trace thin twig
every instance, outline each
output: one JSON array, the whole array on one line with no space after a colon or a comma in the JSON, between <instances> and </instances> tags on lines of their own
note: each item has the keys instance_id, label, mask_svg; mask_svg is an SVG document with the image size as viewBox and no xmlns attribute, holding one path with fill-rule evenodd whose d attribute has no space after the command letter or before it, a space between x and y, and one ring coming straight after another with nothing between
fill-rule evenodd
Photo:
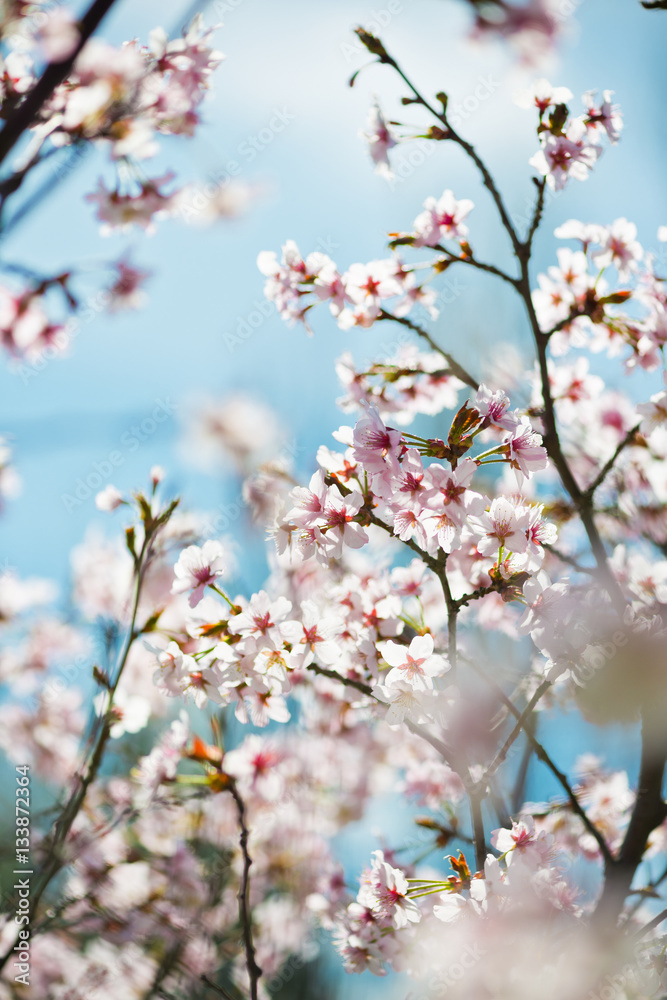
<instances>
[{"instance_id":1,"label":"thin twig","mask_svg":"<svg viewBox=\"0 0 667 1000\"><path fill-rule=\"evenodd\" d=\"M200 976L201 980L208 988L213 990L228 1000L235 1000L235 998L224 989L212 981L204 974Z\"/></svg>"},{"instance_id":2,"label":"thin twig","mask_svg":"<svg viewBox=\"0 0 667 1000\"><path fill-rule=\"evenodd\" d=\"M448 353L439 346L425 329L407 317L400 317L381 309L379 320L391 320L402 325L416 333L426 341L432 349L440 354L446 361L452 374L470 387L476 390L479 388L479 383Z\"/></svg>"},{"instance_id":3,"label":"thin twig","mask_svg":"<svg viewBox=\"0 0 667 1000\"><path fill-rule=\"evenodd\" d=\"M238 894L239 908L239 916L242 927L247 970L250 984L250 994L251 1000L258 1000L258 985L262 972L257 963L252 928L252 919L249 899L251 859L248 848L249 831L247 825L245 804L234 779L229 778L229 790L236 804L240 833L239 842L243 859L243 870Z\"/></svg>"},{"instance_id":4,"label":"thin twig","mask_svg":"<svg viewBox=\"0 0 667 1000\"><path fill-rule=\"evenodd\" d=\"M537 688L524 710L518 718L515 726L487 769L485 778L492 777L503 762L504 762L511 747L523 730L526 722L533 710L535 706L551 685L550 681L544 680Z\"/></svg>"},{"instance_id":5,"label":"thin twig","mask_svg":"<svg viewBox=\"0 0 667 1000\"><path fill-rule=\"evenodd\" d=\"M583 495L588 499L592 501L594 494L613 467L616 461L624 449L631 444L632 444L640 428L640 424L638 423L630 429L619 443L611 457L607 461L600 470L595 478L589 486L583 491Z\"/></svg>"},{"instance_id":6,"label":"thin twig","mask_svg":"<svg viewBox=\"0 0 667 1000\"><path fill-rule=\"evenodd\" d=\"M538 758L546 765L562 786L571 804L573 810L580 818L588 831L595 839L603 856L606 865L612 865L614 861L609 848L603 836L587 815L576 796L565 773L558 768L542 744L538 741L533 732L529 722L532 713L521 712L506 695L498 683L492 678L487 675L485 671L472 661L468 661L475 672L489 684L499 698L517 720L532 746Z\"/></svg>"},{"instance_id":7,"label":"thin twig","mask_svg":"<svg viewBox=\"0 0 667 1000\"><path fill-rule=\"evenodd\" d=\"M544 207L544 199L546 187L546 177L540 179L532 178L537 188L537 197L532 220L530 226L528 233L524 242L526 253L530 254L534 237L541 221Z\"/></svg>"},{"instance_id":8,"label":"thin twig","mask_svg":"<svg viewBox=\"0 0 667 1000\"><path fill-rule=\"evenodd\" d=\"M486 845L484 825L482 810L482 804L484 796L480 788L477 787L469 790L468 794L469 796L476 864L477 871L483 871L486 859Z\"/></svg>"},{"instance_id":9,"label":"thin twig","mask_svg":"<svg viewBox=\"0 0 667 1000\"><path fill-rule=\"evenodd\" d=\"M563 552L552 544L548 543L543 543L543 547L561 561L577 570L579 573L590 575L595 577L597 572L596 570L589 567L584 567L575 557Z\"/></svg>"},{"instance_id":10,"label":"thin twig","mask_svg":"<svg viewBox=\"0 0 667 1000\"><path fill-rule=\"evenodd\" d=\"M654 917L634 935L634 939L639 939L646 935L651 930L657 926L667 918L667 909L664 909Z\"/></svg>"},{"instance_id":11,"label":"thin twig","mask_svg":"<svg viewBox=\"0 0 667 1000\"><path fill-rule=\"evenodd\" d=\"M136 637L135 626L145 570L149 560L155 534L147 531L141 549L135 561L134 591L130 621L124 644L119 657L115 678L108 690L108 702L106 714L97 722L97 736L93 739L94 747L89 762L83 766L71 795L54 825L49 841L49 850L41 869L39 880L30 900L29 926L32 927L42 897L54 877L63 866L62 848L83 805L89 788L97 776L110 735L111 724L109 718L109 712L113 705L113 700L124 670L132 643ZM11 950L0 958L1 969L11 954Z\"/></svg>"},{"instance_id":12,"label":"thin twig","mask_svg":"<svg viewBox=\"0 0 667 1000\"><path fill-rule=\"evenodd\" d=\"M518 280L494 265L479 261L472 254L469 256L459 256L453 253L438 243L434 248L440 252L444 253L452 264L459 263L467 265L479 270L495 275L516 289Z\"/></svg>"},{"instance_id":13,"label":"thin twig","mask_svg":"<svg viewBox=\"0 0 667 1000\"><path fill-rule=\"evenodd\" d=\"M460 775L461 767L452 748L433 735L424 726L405 718L404 723L411 732L423 739L436 749L446 763ZM312 663L306 669L314 673L339 682L355 689L382 704L386 704L375 697L370 686L361 681L345 677L337 672Z\"/></svg>"},{"instance_id":14,"label":"thin twig","mask_svg":"<svg viewBox=\"0 0 667 1000\"><path fill-rule=\"evenodd\" d=\"M0 133L0 164L4 161L26 130L30 128L44 106L49 100L58 86L67 78L81 50L114 4L115 0L94 0L89 9L78 22L79 40L73 53L66 59L60 62L53 62L48 65L40 78L6 122Z\"/></svg>"}]
</instances>

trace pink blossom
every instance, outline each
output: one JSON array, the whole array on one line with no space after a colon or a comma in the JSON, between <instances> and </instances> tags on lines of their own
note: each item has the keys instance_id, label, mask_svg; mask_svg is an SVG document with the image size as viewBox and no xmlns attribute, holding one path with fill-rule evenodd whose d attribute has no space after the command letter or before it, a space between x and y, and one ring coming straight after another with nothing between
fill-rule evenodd
<instances>
[{"instance_id":1,"label":"pink blossom","mask_svg":"<svg viewBox=\"0 0 667 1000\"><path fill-rule=\"evenodd\" d=\"M141 307L147 300L142 286L150 275L150 272L138 269L121 260L116 263L117 277L113 284L109 289L110 300L109 305L110 311L115 312L125 308L132 309Z\"/></svg>"},{"instance_id":2,"label":"pink blossom","mask_svg":"<svg viewBox=\"0 0 667 1000\"><path fill-rule=\"evenodd\" d=\"M510 400L506 393L501 390L493 390L482 383L477 390L474 400L474 406L489 424L513 431L519 421L518 412L509 410Z\"/></svg>"},{"instance_id":3,"label":"pink blossom","mask_svg":"<svg viewBox=\"0 0 667 1000\"><path fill-rule=\"evenodd\" d=\"M467 238L468 230L463 221L474 207L474 203L468 199L456 200L452 191L448 189L443 194L438 201L433 197L429 197L424 203L424 212L419 215L415 221L414 226L417 237L414 241L414 246L434 246L438 244L444 239L455 239L459 240Z\"/></svg>"},{"instance_id":4,"label":"pink blossom","mask_svg":"<svg viewBox=\"0 0 667 1000\"><path fill-rule=\"evenodd\" d=\"M385 679L385 684L389 686L396 682L405 681L417 690L422 690L434 687L432 677L442 675L448 667L443 658L434 653L434 642L431 634L426 634L412 639L409 647L400 645L391 640L381 644L380 649L383 658L391 668Z\"/></svg>"},{"instance_id":5,"label":"pink blossom","mask_svg":"<svg viewBox=\"0 0 667 1000\"><path fill-rule=\"evenodd\" d=\"M291 491L290 498L296 505L286 514L286 519L301 527L311 527L317 524L324 516L324 509L328 494L328 489L325 483L325 476L324 471L320 469L313 475L308 488L297 486Z\"/></svg>"},{"instance_id":6,"label":"pink blossom","mask_svg":"<svg viewBox=\"0 0 667 1000\"><path fill-rule=\"evenodd\" d=\"M327 550L331 544L330 558L341 558L343 543L353 548L359 548L368 542L368 535L364 529L355 519L363 505L363 497L359 494L352 493L343 497L337 487L330 487L327 492L323 516L324 524L322 531L326 534Z\"/></svg>"},{"instance_id":7,"label":"pink blossom","mask_svg":"<svg viewBox=\"0 0 667 1000\"><path fill-rule=\"evenodd\" d=\"M547 177L547 182L552 189L557 191L562 190L570 176L582 181L586 180L600 153L600 148L588 142L588 134L584 121L574 119L563 134L544 133L543 148L528 161L543 175Z\"/></svg>"},{"instance_id":8,"label":"pink blossom","mask_svg":"<svg viewBox=\"0 0 667 1000\"><path fill-rule=\"evenodd\" d=\"M371 261L367 264L358 263L351 265L342 278L346 293L353 305L353 309L343 309L338 318L339 325L343 330L355 325L371 326L381 313L383 301L400 294L402 289L396 275L395 262L391 259Z\"/></svg>"},{"instance_id":9,"label":"pink blossom","mask_svg":"<svg viewBox=\"0 0 667 1000\"><path fill-rule=\"evenodd\" d=\"M480 516L470 519L475 531L480 533L481 538L477 545L480 553L491 557L497 555L499 549L503 548L511 552L522 553L526 551L527 543L526 533L528 525L528 517L525 511L517 507L505 497L499 497L494 499L488 511Z\"/></svg>"},{"instance_id":10,"label":"pink blossom","mask_svg":"<svg viewBox=\"0 0 667 1000\"><path fill-rule=\"evenodd\" d=\"M262 590L254 595L241 613L233 616L229 622L229 631L237 635L254 637L259 643L275 649L282 645L283 639L281 624L293 608L291 602L284 597L280 597L272 602L266 591Z\"/></svg>"},{"instance_id":11,"label":"pink blossom","mask_svg":"<svg viewBox=\"0 0 667 1000\"><path fill-rule=\"evenodd\" d=\"M533 107L537 107L541 119L548 108L561 104L567 104L573 97L572 91L565 87L554 87L544 78L537 80L531 89L518 92L515 96L515 102L519 107L527 109Z\"/></svg>"},{"instance_id":12,"label":"pink blossom","mask_svg":"<svg viewBox=\"0 0 667 1000\"><path fill-rule=\"evenodd\" d=\"M48 11L46 18L40 26L36 36L41 45L43 53L47 61L54 62L60 62L68 58L75 50L80 38L80 34L70 11L59 8Z\"/></svg>"},{"instance_id":13,"label":"pink blossom","mask_svg":"<svg viewBox=\"0 0 667 1000\"><path fill-rule=\"evenodd\" d=\"M610 142L614 143L618 141L623 125L622 114L619 106L611 103L613 91L604 90L602 102L598 105L595 101L595 91L589 91L583 95L582 100L587 110L586 125L589 131L596 139L600 138L600 133L605 132Z\"/></svg>"},{"instance_id":14,"label":"pink blossom","mask_svg":"<svg viewBox=\"0 0 667 1000\"><path fill-rule=\"evenodd\" d=\"M107 487L96 495L95 500L96 507L101 511L110 512L126 502L123 496L115 486L109 484Z\"/></svg>"},{"instance_id":15,"label":"pink blossom","mask_svg":"<svg viewBox=\"0 0 667 1000\"><path fill-rule=\"evenodd\" d=\"M376 173L389 179L394 176L389 163L388 151L397 145L397 141L386 122L377 103L370 110L366 126L366 131L361 131L360 136L368 141L371 157L376 167Z\"/></svg>"},{"instance_id":16,"label":"pink blossom","mask_svg":"<svg viewBox=\"0 0 667 1000\"><path fill-rule=\"evenodd\" d=\"M137 804L143 808L155 797L161 784L174 779L189 735L189 726L186 713L182 712L180 717L172 723L170 728L148 755L140 759L134 777L139 787L136 797Z\"/></svg>"},{"instance_id":17,"label":"pink blossom","mask_svg":"<svg viewBox=\"0 0 667 1000\"><path fill-rule=\"evenodd\" d=\"M371 869L365 873L357 899L363 905L367 906L379 920L397 928L405 927L409 923L417 923L421 918L421 914L415 903L407 896L408 884L403 872L386 862L382 851L374 851Z\"/></svg>"},{"instance_id":18,"label":"pink blossom","mask_svg":"<svg viewBox=\"0 0 667 1000\"><path fill-rule=\"evenodd\" d=\"M448 471L444 466L437 463L431 463L426 471L425 481L427 492L423 500L425 507L439 514L444 506L447 516L462 526L468 516L482 513L485 503L482 495L468 488L477 467L473 459L465 459L452 471Z\"/></svg>"},{"instance_id":19,"label":"pink blossom","mask_svg":"<svg viewBox=\"0 0 667 1000\"><path fill-rule=\"evenodd\" d=\"M448 553L453 552L461 543L462 522L460 516L455 505L446 504L442 510L430 512L430 508L425 511L421 519L429 539L436 539L438 546Z\"/></svg>"},{"instance_id":20,"label":"pink blossom","mask_svg":"<svg viewBox=\"0 0 667 1000\"><path fill-rule=\"evenodd\" d=\"M189 599L190 607L194 607L202 600L206 587L214 583L224 572L223 563L224 551L220 543L209 539L201 547L194 545L190 546L183 550L174 568L175 579L172 588L172 593L176 594L191 591Z\"/></svg>"},{"instance_id":21,"label":"pink blossom","mask_svg":"<svg viewBox=\"0 0 667 1000\"><path fill-rule=\"evenodd\" d=\"M332 664L340 657L340 648L336 638L343 630L342 623L330 615L321 612L315 602L308 600L301 603L301 620L283 623L282 631L287 641L292 644L294 653L298 657L300 666L307 666L316 659L325 665Z\"/></svg>"},{"instance_id":22,"label":"pink blossom","mask_svg":"<svg viewBox=\"0 0 667 1000\"><path fill-rule=\"evenodd\" d=\"M358 420L354 429L353 443L355 460L370 474L383 477L388 484L387 477L396 476L401 472L398 457L402 444L402 436L399 431L386 427L375 406L367 406L366 411Z\"/></svg>"},{"instance_id":23,"label":"pink blossom","mask_svg":"<svg viewBox=\"0 0 667 1000\"><path fill-rule=\"evenodd\" d=\"M603 229L600 236L601 249L593 252L592 256L598 267L603 268L612 264L616 267L620 279L624 281L628 279L632 271L637 270L637 263L643 258L643 249L636 239L637 227L624 218L619 218L610 226Z\"/></svg>"},{"instance_id":24,"label":"pink blossom","mask_svg":"<svg viewBox=\"0 0 667 1000\"><path fill-rule=\"evenodd\" d=\"M513 822L511 830L503 829L497 830L492 838L492 842L496 849L507 856L507 863L509 867L515 859L517 854L536 867L545 864L551 859L553 852L553 837L543 831L537 832L533 818L529 816L522 820Z\"/></svg>"},{"instance_id":25,"label":"pink blossom","mask_svg":"<svg viewBox=\"0 0 667 1000\"><path fill-rule=\"evenodd\" d=\"M136 195L122 194L117 190L109 191L102 180L99 181L97 191L86 196L86 200L97 204L97 217L103 224L100 230L104 236L115 230L125 231L136 225L153 232L155 221L175 211L177 204L177 193L163 194L158 188L174 179L170 173L160 178L142 182L140 193Z\"/></svg>"},{"instance_id":26,"label":"pink blossom","mask_svg":"<svg viewBox=\"0 0 667 1000\"><path fill-rule=\"evenodd\" d=\"M547 468L549 464L547 452L543 446L541 436L534 431L528 419L524 416L519 425L510 438L504 442L503 449L516 475L520 487L524 477L529 479L533 473Z\"/></svg>"}]
</instances>

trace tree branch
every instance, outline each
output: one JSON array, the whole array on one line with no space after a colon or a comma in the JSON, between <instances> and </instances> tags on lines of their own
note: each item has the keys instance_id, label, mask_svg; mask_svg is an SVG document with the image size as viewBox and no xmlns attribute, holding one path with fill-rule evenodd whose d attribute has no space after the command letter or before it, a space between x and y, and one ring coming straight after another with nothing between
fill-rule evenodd
<instances>
[{"instance_id":1,"label":"tree branch","mask_svg":"<svg viewBox=\"0 0 667 1000\"><path fill-rule=\"evenodd\" d=\"M245 804L234 779L229 778L229 790L236 804L240 835L239 841L243 860L243 870L238 894L239 908L239 916L242 927L247 970L250 984L250 994L251 1000L258 1000L258 983L263 971L257 964L252 929L252 922L249 898L250 879L249 874L252 863L248 848L249 831L247 826Z\"/></svg>"},{"instance_id":2,"label":"tree branch","mask_svg":"<svg viewBox=\"0 0 667 1000\"><path fill-rule=\"evenodd\" d=\"M66 59L60 62L53 62L48 65L40 78L14 112L7 120L0 134L0 162L1 164L27 129L29 129L58 86L67 78L81 50L114 4L115 0L95 0L78 23L80 35L79 41L73 53Z\"/></svg>"},{"instance_id":3,"label":"tree branch","mask_svg":"<svg viewBox=\"0 0 667 1000\"><path fill-rule=\"evenodd\" d=\"M441 348L424 328L407 317L400 317L381 309L379 320L391 320L402 325L416 333L426 341L432 349L441 355L447 363L451 373L470 387L476 390L479 388L479 383L448 353Z\"/></svg>"},{"instance_id":4,"label":"tree branch","mask_svg":"<svg viewBox=\"0 0 667 1000\"><path fill-rule=\"evenodd\" d=\"M611 457L606 462L590 485L582 492L588 502L592 502L594 494L613 467L616 461L624 449L628 446L633 443L634 439L640 428L640 423L630 429L619 443Z\"/></svg>"},{"instance_id":5,"label":"tree branch","mask_svg":"<svg viewBox=\"0 0 667 1000\"><path fill-rule=\"evenodd\" d=\"M482 262L478 260L472 255L465 257L458 256L439 244L433 248L447 255L448 260L453 264L458 263L467 265L479 270L495 275L516 289L518 280L494 265Z\"/></svg>"},{"instance_id":6,"label":"tree branch","mask_svg":"<svg viewBox=\"0 0 667 1000\"><path fill-rule=\"evenodd\" d=\"M477 674L485 680L493 689L495 693L516 719L526 735L537 756L548 768L560 783L566 794L574 811L581 819L589 833L593 836L597 843L607 866L613 864L613 858L604 837L590 819L579 802L573 790L565 773L558 768L542 744L537 740L530 723L531 714L519 710L507 696L497 682L471 660L470 664Z\"/></svg>"},{"instance_id":7,"label":"tree branch","mask_svg":"<svg viewBox=\"0 0 667 1000\"><path fill-rule=\"evenodd\" d=\"M667 806L662 797L662 789L665 766L665 749L657 752L654 743L654 731L650 721L650 713L645 705L642 715L642 749L636 801L623 843L606 881L594 915L597 921L606 924L614 924L622 910L626 898L630 891L635 872L643 857L650 834L667 818Z\"/></svg>"}]
</instances>

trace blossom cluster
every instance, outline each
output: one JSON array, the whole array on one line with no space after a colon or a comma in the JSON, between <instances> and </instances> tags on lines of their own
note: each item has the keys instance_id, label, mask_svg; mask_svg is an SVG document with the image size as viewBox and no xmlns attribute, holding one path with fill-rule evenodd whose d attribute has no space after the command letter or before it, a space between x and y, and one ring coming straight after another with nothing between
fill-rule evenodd
<instances>
[{"instance_id":1,"label":"blossom cluster","mask_svg":"<svg viewBox=\"0 0 667 1000\"><path fill-rule=\"evenodd\" d=\"M609 225L585 224L577 220L570 220L558 228L555 234L559 239L576 241L577 249L562 247L557 250L558 265L552 266L538 278L538 287L533 294L533 301L541 327L550 337L550 347L553 356L561 356L571 349L585 347L594 352L606 351L611 357L629 348L627 365L655 371L662 364L662 351L667 335L665 282L655 271L656 253L643 248L637 239L637 226L622 217Z\"/></svg>"},{"instance_id":2,"label":"blossom cluster","mask_svg":"<svg viewBox=\"0 0 667 1000\"><path fill-rule=\"evenodd\" d=\"M0 678L9 690L0 707L0 745L12 763L32 769L40 791L64 803L51 830L49 813L35 813L31 839L44 893L35 904L26 997L188 997L203 986L266 1000L316 955L319 929L328 931L348 973L404 971L429 993L465 998L596 996L600 980L628 958L622 984L626 997L659 997L665 993L664 858L667 848L667 808L663 800L667 578L667 393L608 386L592 365L596 352L626 350L625 372L655 373L663 365L665 293L633 225L623 218L607 226L569 221L555 235L576 242L531 292L526 261L531 249L508 224L525 281L479 261L468 242L470 203L447 190L425 202L409 233L392 234L392 248L410 246L431 258L409 267L396 255L341 270L323 253L302 257L293 242L258 257L268 296L288 322L324 301L342 331L392 320L430 348L402 338L380 359L360 365L347 350L337 365L349 420L303 469L275 455L281 435L267 410L240 396L226 404L206 403L188 433L208 469L231 455L244 504L268 530L270 576L256 591L235 568L235 541L169 496L166 470L153 466L146 490L130 494L109 483L96 497L97 511L125 522L115 541L93 532L72 552L72 592L60 606L50 582L0 573ZM152 156L157 134L190 134L218 56L199 21L176 43L154 32L149 48L86 46L36 128L37 141L107 143L118 166ZM511 385L493 365L481 384L411 318L415 304L438 316L431 280L452 265L477 267L510 283L524 300L538 358L523 361ZM530 99L539 108L541 152L534 163L554 188L589 173L603 135L616 140L621 122L608 94L570 121L569 92L540 81ZM633 725L642 744L640 778L587 752L560 764L551 756L554 728L564 717L594 726ZM3 338L12 351L50 339L41 297L58 292L74 299L69 272L26 296L3 299ZM381 795L393 818L356 883L336 857L335 840L349 824L372 816ZM101 188L95 197L108 224L145 223L174 206L157 181L140 181L141 195ZM521 7L499 2L494 20L475 4L479 32L553 34L547 7L537 0ZM62 17L40 31L50 59L76 45L76 27ZM113 278L117 304L136 299L144 279L124 260ZM31 64L6 58L5 100L21 102ZM370 126L376 162L383 168L392 137L378 109ZM10 907L0 918L0 959L22 947ZM15 486L8 447L0 440L0 495ZM554 785L532 782L533 756L548 770ZM0 1000L13 996L11 974L2 971ZM101 767L114 746L123 767Z\"/></svg>"},{"instance_id":3,"label":"blossom cluster","mask_svg":"<svg viewBox=\"0 0 667 1000\"><path fill-rule=\"evenodd\" d=\"M546 79L537 82L533 91L520 94L517 102L524 107L536 106L539 116L538 133L542 147L529 162L545 177L548 184L555 191L562 190L570 177L579 180L586 180L602 151L602 141L605 137L611 144L618 141L623 124L620 108L612 103L613 92L604 90L601 101L596 101L595 91L589 91L582 96L585 113L577 117L571 117L567 103L572 99L572 92L566 87L553 87Z\"/></svg>"}]
</instances>

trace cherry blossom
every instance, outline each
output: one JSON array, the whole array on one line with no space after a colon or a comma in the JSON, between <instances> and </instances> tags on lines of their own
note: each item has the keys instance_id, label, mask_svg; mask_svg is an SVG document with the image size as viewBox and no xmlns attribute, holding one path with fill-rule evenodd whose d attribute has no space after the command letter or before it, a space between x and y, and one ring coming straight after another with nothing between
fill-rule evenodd
<instances>
[{"instance_id":1,"label":"cherry blossom","mask_svg":"<svg viewBox=\"0 0 667 1000\"><path fill-rule=\"evenodd\" d=\"M190 606L194 607L202 600L206 588L217 580L223 573L224 550L220 543L210 540L200 546L190 546L182 552L174 568L175 579L172 588L172 593L184 593L190 591L189 602Z\"/></svg>"},{"instance_id":2,"label":"cherry blossom","mask_svg":"<svg viewBox=\"0 0 667 1000\"><path fill-rule=\"evenodd\" d=\"M483 555L493 556L501 549L519 553L525 552L527 547L528 516L526 512L517 507L504 497L500 497L493 500L488 511L472 519L472 523L479 532L481 536L477 544L478 549Z\"/></svg>"},{"instance_id":3,"label":"cherry blossom","mask_svg":"<svg viewBox=\"0 0 667 1000\"><path fill-rule=\"evenodd\" d=\"M395 682L405 681L410 684L418 691L432 687L432 677L441 675L447 667L442 657L434 653L434 643L432 635L428 634L423 636L416 636L411 642L409 647L402 646L390 640L380 646L382 657L392 668L386 676L385 685L390 686Z\"/></svg>"},{"instance_id":4,"label":"cherry blossom","mask_svg":"<svg viewBox=\"0 0 667 1000\"><path fill-rule=\"evenodd\" d=\"M238 393L196 407L185 446L209 473L231 465L239 500L228 520L242 554L236 567L230 546L189 489L181 502L162 499L171 471L151 464L144 490L122 492L100 474L96 510L120 512L83 536L72 553L69 591L3 566L0 575L0 743L8 759L60 805L32 814L30 862L40 874L30 925L30 996L188 997L207 985L257 1000L284 987L330 933L346 973L403 974L420 990L468 998L606 996L607 977L624 996L653 996L665 989L664 864L667 836L662 793L667 572L667 402L662 376L667 314L661 255L642 246L640 230L624 216L608 223L567 220L555 231L562 244L532 289L537 235L551 190L588 176L606 141L616 142L623 122L610 92L585 94L583 113L571 112L572 93L541 78L519 101L538 112L537 196L526 222L515 222L482 141L473 146L454 96L422 90L369 27L356 35L374 58L364 72L399 73L401 107L430 120L418 138L438 157L458 153L488 190L488 224L503 227L508 258L493 244L478 257L467 244L469 200L428 198L411 234L392 231L370 261L339 264L322 252L302 255L293 240L257 258L269 304L287 322L328 322L346 345L336 365L348 421L310 455L281 453L287 434L269 406ZM221 56L199 16L177 39L160 29L120 47L90 38L26 127L14 178L62 146L95 145L109 154L108 178L91 197L108 228L151 227L162 212L182 217L205 196L202 218L234 212L234 192L152 178L145 170L167 136L192 136ZM58 335L90 292L85 266L44 276L17 267L0 291L0 332L16 368L69 344ZM42 72L40 59L65 57L86 27L59 10L40 21L25 5L13 5L3 29L1 92L5 129ZM461 330L443 288L443 274L473 271L522 301L515 346L506 345L494 311L495 351L461 354ZM504 2L474 8L474 31L543 51L559 34L560 19L543 0ZM138 306L145 274L124 258L106 268L105 305ZM365 134L380 173L389 173L388 152L412 125L389 123L376 105ZM13 984L17 896L0 916L1 997ZM369 832L378 846L355 888L355 837ZM0 440L0 495L12 494L13 455L6 439ZM263 529L269 537L266 568L245 540ZM599 754L624 726L613 766ZM582 756L563 753L563 719ZM293 343L288 368L308 363ZM618 969L631 944L634 971Z\"/></svg>"},{"instance_id":5,"label":"cherry blossom","mask_svg":"<svg viewBox=\"0 0 667 1000\"><path fill-rule=\"evenodd\" d=\"M262 644L274 649L279 648L283 640L283 633L281 623L292 610L292 603L282 596L273 602L263 589L253 596L243 611L234 615L229 624L230 632L236 635L252 637Z\"/></svg>"},{"instance_id":6,"label":"cherry blossom","mask_svg":"<svg viewBox=\"0 0 667 1000\"><path fill-rule=\"evenodd\" d=\"M104 490L97 494L95 499L96 507L100 510L110 512L117 508L125 502L123 495L115 486L109 484Z\"/></svg>"},{"instance_id":7,"label":"cherry blossom","mask_svg":"<svg viewBox=\"0 0 667 1000\"><path fill-rule=\"evenodd\" d=\"M549 108L568 103L573 97L572 92L566 87L553 87L547 79L543 78L536 81L532 89L520 91L515 96L515 103L520 107L527 109L537 107L541 118Z\"/></svg>"},{"instance_id":8,"label":"cherry blossom","mask_svg":"<svg viewBox=\"0 0 667 1000\"><path fill-rule=\"evenodd\" d=\"M377 103L370 110L366 127L366 131L361 131L360 135L368 142L371 157L375 165L376 172L390 180L393 176L388 156L388 151L397 145L397 140L388 126Z\"/></svg>"},{"instance_id":9,"label":"cherry blossom","mask_svg":"<svg viewBox=\"0 0 667 1000\"><path fill-rule=\"evenodd\" d=\"M435 246L444 239L451 239L460 240L467 237L468 230L463 221L474 207L474 203L468 199L456 200L452 191L447 189L439 199L430 196L424 203L424 212L419 215L415 221L414 226L416 235L413 246Z\"/></svg>"},{"instance_id":10,"label":"cherry blossom","mask_svg":"<svg viewBox=\"0 0 667 1000\"><path fill-rule=\"evenodd\" d=\"M378 919L388 922L398 929L405 926L408 922L417 923L421 916L417 905L406 896L408 884L403 873L386 862L382 851L374 851L371 868L363 879L357 901L369 908Z\"/></svg>"},{"instance_id":11,"label":"cherry blossom","mask_svg":"<svg viewBox=\"0 0 667 1000\"><path fill-rule=\"evenodd\" d=\"M527 480L536 472L546 469L550 463L547 452L543 445L541 436L534 432L529 420L524 417L513 433L506 441L503 448L516 475L520 487L524 476Z\"/></svg>"}]
</instances>

